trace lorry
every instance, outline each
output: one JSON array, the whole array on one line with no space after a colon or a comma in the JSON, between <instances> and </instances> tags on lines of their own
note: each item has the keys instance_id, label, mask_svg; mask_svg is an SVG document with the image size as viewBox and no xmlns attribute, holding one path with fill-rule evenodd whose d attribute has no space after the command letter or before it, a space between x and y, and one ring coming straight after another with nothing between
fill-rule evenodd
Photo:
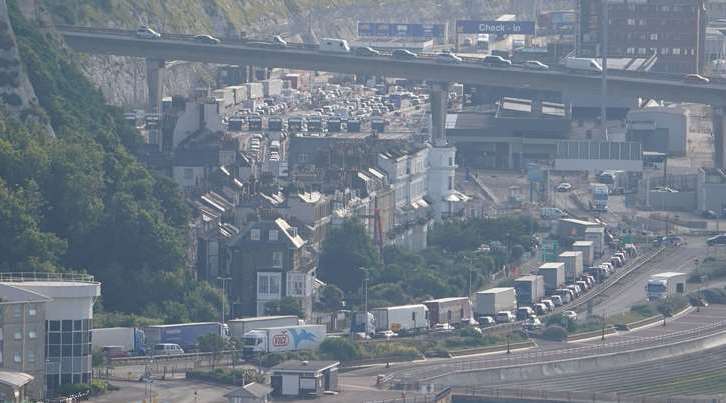
<instances>
[{"instance_id":1,"label":"lorry","mask_svg":"<svg viewBox=\"0 0 726 403\"><path fill-rule=\"evenodd\" d=\"M567 251L559 254L559 261L564 263L565 271L565 281L570 283L576 280L583 272L583 256L582 252L578 251Z\"/></svg>"},{"instance_id":2,"label":"lorry","mask_svg":"<svg viewBox=\"0 0 726 403\"><path fill-rule=\"evenodd\" d=\"M376 331L381 331L390 330L394 332L405 331L415 331L429 328L429 310L424 304L414 304L373 309L374 320Z\"/></svg>"},{"instance_id":3,"label":"lorry","mask_svg":"<svg viewBox=\"0 0 726 403\"><path fill-rule=\"evenodd\" d=\"M645 288L648 300L651 301L659 300L678 295L683 295L686 291L686 280L687 276L685 273L673 272L665 272L652 275L648 280Z\"/></svg>"},{"instance_id":4,"label":"lorry","mask_svg":"<svg viewBox=\"0 0 726 403\"><path fill-rule=\"evenodd\" d=\"M571 249L574 251L578 251L582 252L583 258L582 256L584 266L592 266L594 259L594 243L591 241L586 241L580 240L582 241L575 241L572 245Z\"/></svg>"},{"instance_id":5,"label":"lorry","mask_svg":"<svg viewBox=\"0 0 726 403\"><path fill-rule=\"evenodd\" d=\"M142 329L131 327L115 327L111 328L100 328L92 329L92 349L95 351L102 351L104 347L116 346L121 347L123 352L127 355L144 355L146 351L144 333Z\"/></svg>"},{"instance_id":6,"label":"lorry","mask_svg":"<svg viewBox=\"0 0 726 403\"><path fill-rule=\"evenodd\" d=\"M425 301L423 303L429 309L429 320L432 326L436 324L448 324L455 325L468 322L472 319L471 310L471 303L469 297L451 297Z\"/></svg>"},{"instance_id":7,"label":"lorry","mask_svg":"<svg viewBox=\"0 0 726 403\"><path fill-rule=\"evenodd\" d=\"M296 325L294 326L288 326L264 328L249 331L242 337L243 351L244 357L249 357L259 353L286 352L302 350L308 350L317 348L326 336L326 325Z\"/></svg>"},{"instance_id":8,"label":"lorry","mask_svg":"<svg viewBox=\"0 0 726 403\"><path fill-rule=\"evenodd\" d=\"M564 64L565 68L572 71L589 72L602 72L603 68L597 60L590 58L582 58L568 57L564 59Z\"/></svg>"},{"instance_id":9,"label":"lorry","mask_svg":"<svg viewBox=\"0 0 726 403\"><path fill-rule=\"evenodd\" d=\"M514 287L498 287L477 292L475 295L475 311L477 318L481 316L494 316L497 312L504 311L511 311L517 308L517 304L516 293Z\"/></svg>"},{"instance_id":10,"label":"lorry","mask_svg":"<svg viewBox=\"0 0 726 403\"><path fill-rule=\"evenodd\" d=\"M540 275L527 275L515 279L514 283L514 287L516 291L516 299L518 306L530 306L540 301L545 295L544 277Z\"/></svg>"},{"instance_id":11,"label":"lorry","mask_svg":"<svg viewBox=\"0 0 726 403\"><path fill-rule=\"evenodd\" d=\"M301 321L297 316L291 315L285 316L268 316L244 318L228 320L227 324L229 327L230 336L240 339L247 333L252 330L263 328L279 327L286 326L292 326L299 325Z\"/></svg>"},{"instance_id":12,"label":"lorry","mask_svg":"<svg viewBox=\"0 0 726 403\"><path fill-rule=\"evenodd\" d=\"M558 288L565 283L565 264L561 262L548 262L550 263L545 263L538 268L537 274L543 276L544 282L545 292L549 294L549 293Z\"/></svg>"},{"instance_id":13,"label":"lorry","mask_svg":"<svg viewBox=\"0 0 726 403\"><path fill-rule=\"evenodd\" d=\"M217 322L201 322L197 323L189 323L147 326L143 328L144 333L146 336L146 345L151 346L161 343L167 343L178 344L184 351L189 352L198 349L198 338L211 334L214 334L224 338L229 338L229 328L226 324Z\"/></svg>"},{"instance_id":14,"label":"lorry","mask_svg":"<svg viewBox=\"0 0 726 403\"><path fill-rule=\"evenodd\" d=\"M608 212L608 205L609 189L606 184L598 183L594 183L590 185L591 189L591 195L592 199L589 203L590 209L591 211L602 212Z\"/></svg>"},{"instance_id":15,"label":"lorry","mask_svg":"<svg viewBox=\"0 0 726 403\"><path fill-rule=\"evenodd\" d=\"M369 336L372 336L376 331L374 318L373 314L369 312L358 311L352 313L351 320L351 333L364 333Z\"/></svg>"}]
</instances>

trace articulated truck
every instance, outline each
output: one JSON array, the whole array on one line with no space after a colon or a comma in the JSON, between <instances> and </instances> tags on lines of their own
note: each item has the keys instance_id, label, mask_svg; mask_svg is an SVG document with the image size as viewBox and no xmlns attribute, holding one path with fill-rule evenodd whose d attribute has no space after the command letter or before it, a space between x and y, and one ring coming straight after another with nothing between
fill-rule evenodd
<instances>
[{"instance_id":1,"label":"articulated truck","mask_svg":"<svg viewBox=\"0 0 726 403\"><path fill-rule=\"evenodd\" d=\"M673 296L686 294L686 280L687 276L685 273L671 272L666 272L653 275L648 279L646 286L646 292L648 300L652 301L665 299Z\"/></svg>"},{"instance_id":2,"label":"articulated truck","mask_svg":"<svg viewBox=\"0 0 726 403\"><path fill-rule=\"evenodd\" d=\"M326 325L297 325L293 326L275 327L258 329L247 332L242 338L243 346L243 353L247 358L257 353L284 352L302 350L308 350L317 348L326 336Z\"/></svg>"}]
</instances>

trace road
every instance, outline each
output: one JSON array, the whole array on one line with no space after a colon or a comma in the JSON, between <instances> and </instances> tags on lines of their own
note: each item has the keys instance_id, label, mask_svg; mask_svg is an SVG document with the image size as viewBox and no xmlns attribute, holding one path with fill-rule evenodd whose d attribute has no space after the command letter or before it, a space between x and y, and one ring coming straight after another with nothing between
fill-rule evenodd
<instances>
[{"instance_id":1,"label":"road","mask_svg":"<svg viewBox=\"0 0 726 403\"><path fill-rule=\"evenodd\" d=\"M385 56L377 57L360 57L352 53L322 52L307 46L292 46L285 48L257 47L238 40L226 39L220 44L212 45L195 42L192 35L162 34L162 38L154 40L138 39L133 31L109 29L74 27L60 27L60 32L71 47L82 52L148 58L156 60L182 60L211 63L234 64L248 64L260 66L374 75L443 82L447 82L454 78L458 82L476 85L509 85L534 89L563 91L589 94L600 89L599 75L553 67L549 70L529 70L519 66L504 68L488 67L474 61L458 64L438 63L434 57L422 57L411 60L401 60ZM716 79L708 84L694 84L682 82L681 76L612 71L609 80L609 90L620 95L634 98L643 96L669 101L702 103L712 105L726 106L726 84Z\"/></svg>"},{"instance_id":2,"label":"road","mask_svg":"<svg viewBox=\"0 0 726 403\"><path fill-rule=\"evenodd\" d=\"M182 380L172 380L168 381L154 381L151 385L151 392L158 400L153 401L157 403L196 403L200 402L211 403L227 403L227 399L223 396L234 388L233 387L216 385L201 382ZM141 382L112 381L113 385L120 387L119 391L112 392L89 400L89 402L96 403L139 403L143 402L146 395L146 384Z\"/></svg>"}]
</instances>

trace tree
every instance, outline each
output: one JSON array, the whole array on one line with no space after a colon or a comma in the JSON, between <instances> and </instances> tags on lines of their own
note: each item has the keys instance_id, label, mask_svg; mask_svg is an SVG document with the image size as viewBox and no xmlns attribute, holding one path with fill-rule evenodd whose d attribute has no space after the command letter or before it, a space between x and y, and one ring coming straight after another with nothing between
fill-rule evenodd
<instances>
[{"instance_id":1,"label":"tree","mask_svg":"<svg viewBox=\"0 0 726 403\"><path fill-rule=\"evenodd\" d=\"M212 366L215 367L218 359L219 354L223 351L229 349L229 346L227 340L221 336L217 334L209 333L198 338L198 344L200 352L208 352L212 353Z\"/></svg>"},{"instance_id":2,"label":"tree","mask_svg":"<svg viewBox=\"0 0 726 403\"><path fill-rule=\"evenodd\" d=\"M327 358L339 361L351 361L360 358L361 353L360 352L359 346L348 338L342 337L336 337L332 338L327 338L319 345L319 350L322 355Z\"/></svg>"},{"instance_id":3,"label":"tree","mask_svg":"<svg viewBox=\"0 0 726 403\"><path fill-rule=\"evenodd\" d=\"M334 311L340 308L342 304L343 298L343 292L336 285L328 284L322 287L318 293L319 297L319 309L327 311Z\"/></svg>"},{"instance_id":4,"label":"tree","mask_svg":"<svg viewBox=\"0 0 726 403\"><path fill-rule=\"evenodd\" d=\"M324 241L319 263L319 275L322 280L339 287L346 293L354 292L362 287L364 273L360 268L372 268L376 266L378 261L378 253L371 240L366 233L364 228L358 221L348 220L339 227L332 229Z\"/></svg>"},{"instance_id":5,"label":"tree","mask_svg":"<svg viewBox=\"0 0 726 403\"><path fill-rule=\"evenodd\" d=\"M292 297L285 297L280 300L267 302L265 305L265 313L268 315L294 315L300 318L304 318L304 313L301 306L300 301Z\"/></svg>"}]
</instances>

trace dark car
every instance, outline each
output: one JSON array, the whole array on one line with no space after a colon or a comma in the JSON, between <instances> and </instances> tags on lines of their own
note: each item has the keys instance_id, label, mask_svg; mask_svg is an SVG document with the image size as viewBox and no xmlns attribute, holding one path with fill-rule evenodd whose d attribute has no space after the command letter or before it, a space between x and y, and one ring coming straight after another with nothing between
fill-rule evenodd
<instances>
[{"instance_id":1,"label":"dark car","mask_svg":"<svg viewBox=\"0 0 726 403\"><path fill-rule=\"evenodd\" d=\"M705 218L710 219L714 219L718 218L718 216L715 211L711 210L705 210L704 212L703 210L702 217Z\"/></svg>"},{"instance_id":2,"label":"dark car","mask_svg":"<svg viewBox=\"0 0 726 403\"><path fill-rule=\"evenodd\" d=\"M415 59L419 56L417 54L408 50L404 49L396 49L392 52L392 56L397 59L401 59L406 60Z\"/></svg>"},{"instance_id":3,"label":"dark car","mask_svg":"<svg viewBox=\"0 0 726 403\"><path fill-rule=\"evenodd\" d=\"M356 47L354 51L355 55L360 56L380 56L381 54L380 52L370 47Z\"/></svg>"},{"instance_id":4,"label":"dark car","mask_svg":"<svg viewBox=\"0 0 726 403\"><path fill-rule=\"evenodd\" d=\"M511 60L503 58L502 56L494 55L486 55L482 61L483 65L495 67L510 67L512 64Z\"/></svg>"},{"instance_id":5,"label":"dark car","mask_svg":"<svg viewBox=\"0 0 726 403\"><path fill-rule=\"evenodd\" d=\"M198 42L206 44L211 44L213 45L218 44L222 41L210 35L195 35L193 39Z\"/></svg>"},{"instance_id":6,"label":"dark car","mask_svg":"<svg viewBox=\"0 0 726 403\"><path fill-rule=\"evenodd\" d=\"M726 234L721 234L717 235L707 239L707 243L709 246L722 245L726 245Z\"/></svg>"}]
</instances>

